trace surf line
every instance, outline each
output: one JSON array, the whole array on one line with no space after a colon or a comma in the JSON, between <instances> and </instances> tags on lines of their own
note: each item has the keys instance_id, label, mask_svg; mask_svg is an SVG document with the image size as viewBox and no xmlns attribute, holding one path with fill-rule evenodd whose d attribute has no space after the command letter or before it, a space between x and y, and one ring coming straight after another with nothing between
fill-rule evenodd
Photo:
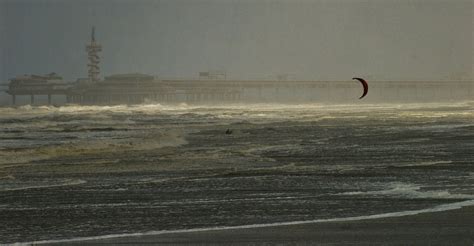
<instances>
[{"instance_id":1,"label":"surf line","mask_svg":"<svg viewBox=\"0 0 474 246\"><path fill-rule=\"evenodd\" d=\"M56 243L60 243L84 241L129 237L151 236L167 234L184 233L199 232L225 230L246 229L270 227L308 224L330 222L341 222L348 221L367 220L383 218L409 216L423 213L438 212L460 209L463 207L474 205L474 200L468 200L466 201L439 205L432 208L385 213L372 215L341 218L321 219L302 221L281 222L275 223L257 224L234 226L229 226L201 228L190 229L170 230L152 231L141 233L115 234L99 236L81 237L68 239L48 240L28 242L21 242L5 244L0 244L0 246L7 245L13 245L17 246L30 245Z\"/></svg>"}]
</instances>

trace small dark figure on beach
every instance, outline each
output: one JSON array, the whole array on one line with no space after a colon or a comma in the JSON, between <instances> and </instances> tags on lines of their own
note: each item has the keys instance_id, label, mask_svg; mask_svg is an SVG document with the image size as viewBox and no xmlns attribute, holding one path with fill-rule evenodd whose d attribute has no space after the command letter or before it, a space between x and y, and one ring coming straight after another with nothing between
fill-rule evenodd
<instances>
[{"instance_id":1,"label":"small dark figure on beach","mask_svg":"<svg viewBox=\"0 0 474 246\"><path fill-rule=\"evenodd\" d=\"M227 129L225 133L226 134L232 134L232 130L228 129Z\"/></svg>"}]
</instances>

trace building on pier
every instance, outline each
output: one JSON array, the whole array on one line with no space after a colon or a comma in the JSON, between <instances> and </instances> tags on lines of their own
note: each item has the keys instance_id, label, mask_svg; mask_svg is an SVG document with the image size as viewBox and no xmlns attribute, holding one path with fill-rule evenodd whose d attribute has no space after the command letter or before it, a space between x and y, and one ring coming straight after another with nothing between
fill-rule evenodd
<instances>
[{"instance_id":1,"label":"building on pier","mask_svg":"<svg viewBox=\"0 0 474 246\"><path fill-rule=\"evenodd\" d=\"M362 101L357 100L361 94L360 84L349 79L344 81L303 81L291 79L288 75L282 75L273 80L241 80L229 79L226 73L221 71L214 71L200 72L198 79L160 79L150 75L136 73L120 74L107 76L103 79L99 78L100 70L99 66L100 60L98 53L102 50L102 46L96 41L94 27L91 33L91 42L86 47L88 58L88 77L72 83L65 83L61 77L54 73L41 76L36 75L20 76L11 80L7 92L12 95L12 103L16 104L16 97L20 95L26 95L31 97L31 104L35 103L35 95L48 95L48 101L50 105L52 95L62 95L66 97L66 102L77 104L100 104L104 105L121 104L135 104L151 102L164 103L179 103L183 102L200 104L233 103L305 103L338 102L350 103L361 102L367 103L384 102L421 102L455 100L474 100L474 82L467 81L369 81L369 93Z\"/></svg>"},{"instance_id":2,"label":"building on pier","mask_svg":"<svg viewBox=\"0 0 474 246\"><path fill-rule=\"evenodd\" d=\"M82 104L133 104L149 102L163 102L167 103L188 102L234 101L240 99L240 91L232 84L226 85L217 80L211 80L206 83L207 80L161 80L150 75L135 73L129 74L121 74L108 76L101 80L94 83L79 82L69 91L68 102Z\"/></svg>"},{"instance_id":3,"label":"building on pier","mask_svg":"<svg viewBox=\"0 0 474 246\"><path fill-rule=\"evenodd\" d=\"M66 94L70 87L70 85L64 82L63 78L55 73L51 73L44 75L26 75L18 76L10 80L10 82L7 91L8 94L12 95L12 104L15 105L16 103L17 96L30 96L30 104L35 104L35 96L40 95L48 95L48 104L51 104L53 95L62 95Z\"/></svg>"},{"instance_id":4,"label":"building on pier","mask_svg":"<svg viewBox=\"0 0 474 246\"><path fill-rule=\"evenodd\" d=\"M152 100L156 99L156 94L163 92L163 88L153 76L142 74L134 73L132 74L122 74L107 76L102 80L97 81L94 83L87 83L87 80L80 81L76 82L75 86L70 90L67 98L69 103L90 104L129 104L142 103L147 99Z\"/></svg>"}]
</instances>

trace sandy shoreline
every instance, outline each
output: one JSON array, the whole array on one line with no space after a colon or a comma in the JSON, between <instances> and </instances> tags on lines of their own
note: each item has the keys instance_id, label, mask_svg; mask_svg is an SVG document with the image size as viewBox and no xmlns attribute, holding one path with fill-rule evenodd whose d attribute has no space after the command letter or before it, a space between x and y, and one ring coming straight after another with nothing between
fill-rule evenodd
<instances>
[{"instance_id":1,"label":"sandy shoreline","mask_svg":"<svg viewBox=\"0 0 474 246\"><path fill-rule=\"evenodd\" d=\"M273 226L253 228L217 230L194 232L171 233L156 235L135 236L71 242L51 243L45 245L95 245L99 244L112 245L154 245L159 244L163 245L178 244L218 245L229 244L237 245L278 244L361 245L474 245L474 205L458 209L438 212L432 212L396 217L347 221L313 223L292 225Z\"/></svg>"}]
</instances>

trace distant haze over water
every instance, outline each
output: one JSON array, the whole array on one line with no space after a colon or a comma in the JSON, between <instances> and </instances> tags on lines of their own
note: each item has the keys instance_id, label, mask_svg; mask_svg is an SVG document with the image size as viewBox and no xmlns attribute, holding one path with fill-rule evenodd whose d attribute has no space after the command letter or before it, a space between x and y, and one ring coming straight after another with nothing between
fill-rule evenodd
<instances>
[{"instance_id":1,"label":"distant haze over water","mask_svg":"<svg viewBox=\"0 0 474 246\"><path fill-rule=\"evenodd\" d=\"M229 78L242 79L275 79L278 75L287 74L296 79L341 80L359 76L374 80L440 80L473 78L473 1L465 0L360 1L339 0L335 1L147 1L66 1L0 0L0 81L4 82L17 75L56 72L70 81L87 76L85 44L89 41L91 27L96 26L97 41L103 45L101 68L103 76L118 73L138 72L167 77L196 78L199 71L216 70L226 71ZM0 96L0 103L6 99Z\"/></svg>"}]
</instances>

